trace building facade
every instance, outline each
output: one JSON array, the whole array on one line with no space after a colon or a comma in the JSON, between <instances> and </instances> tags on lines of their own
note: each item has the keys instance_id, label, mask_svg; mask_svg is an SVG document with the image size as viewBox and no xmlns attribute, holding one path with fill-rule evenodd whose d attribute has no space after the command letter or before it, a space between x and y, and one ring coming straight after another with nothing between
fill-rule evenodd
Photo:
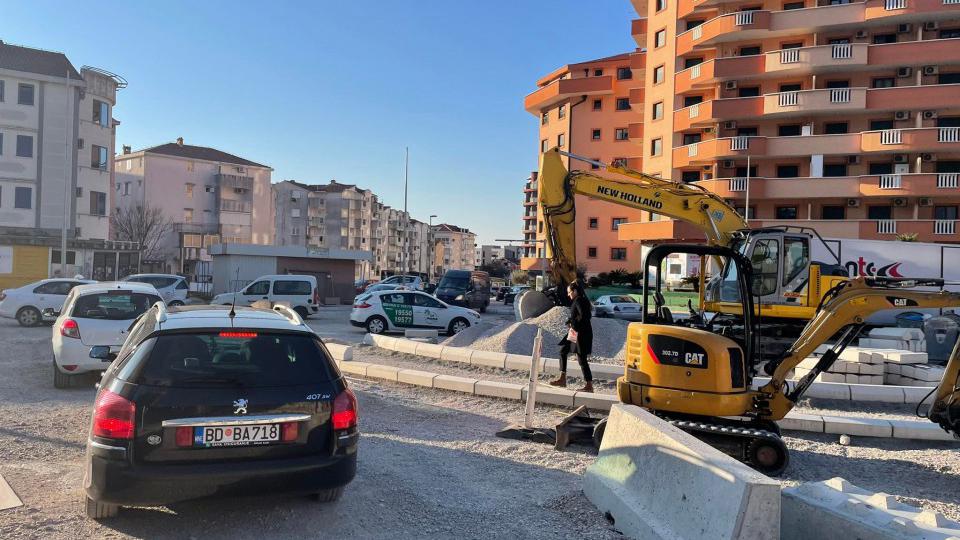
<instances>
[{"instance_id":1,"label":"building facade","mask_svg":"<svg viewBox=\"0 0 960 540\"><path fill-rule=\"evenodd\" d=\"M926 242L959 242L956 226L960 196L960 3L939 0L702 2L694 0L633 2L640 18L633 22L634 39L647 50L642 170L701 185L727 199L750 217L750 226L792 225L812 227L825 237L895 240L905 235ZM635 240L652 241L700 236L680 222L630 224L627 236Z\"/></svg>"},{"instance_id":2,"label":"building facade","mask_svg":"<svg viewBox=\"0 0 960 540\"><path fill-rule=\"evenodd\" d=\"M116 159L114 194L117 211L137 206L158 208L173 226L152 261L143 261L144 267L153 271L175 272L202 280L209 275L209 247L216 243L273 245L274 239L274 200L270 180L272 171L270 167L209 147L186 145L181 138L174 142L134 152L126 148Z\"/></svg>"},{"instance_id":3,"label":"building facade","mask_svg":"<svg viewBox=\"0 0 960 540\"><path fill-rule=\"evenodd\" d=\"M477 267L476 254L476 235L468 230L454 225L446 224L441 224L433 227L434 249L434 276L441 276L448 270L473 270Z\"/></svg>"},{"instance_id":4,"label":"building facade","mask_svg":"<svg viewBox=\"0 0 960 540\"><path fill-rule=\"evenodd\" d=\"M594 160L608 163L619 162L636 169L641 168L642 158L643 116L645 75L644 70L645 54L638 52L633 54L627 53L561 67L537 81L537 90L525 97L525 109L537 118L539 125L538 154L554 147ZM639 245L618 239L618 228L621 223L646 219L642 212L612 205L578 195L576 216L577 260L591 274L639 265ZM523 246L522 268L535 271L543 267L541 259L545 253L543 219L537 204L537 176L533 173L524 185ZM594 166L582 161L564 158L568 170L589 170Z\"/></svg>"}]
</instances>

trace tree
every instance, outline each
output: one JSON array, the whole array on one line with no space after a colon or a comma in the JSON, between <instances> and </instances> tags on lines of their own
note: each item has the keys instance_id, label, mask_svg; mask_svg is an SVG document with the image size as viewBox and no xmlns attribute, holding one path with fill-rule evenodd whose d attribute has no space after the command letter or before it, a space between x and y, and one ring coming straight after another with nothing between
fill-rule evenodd
<instances>
[{"instance_id":1,"label":"tree","mask_svg":"<svg viewBox=\"0 0 960 540\"><path fill-rule=\"evenodd\" d=\"M111 224L115 240L133 242L138 243L141 261L162 259L163 257L160 251L160 241L173 230L172 222L164 216L159 208L153 207L148 203L143 206L133 206L119 210L111 215Z\"/></svg>"},{"instance_id":2,"label":"tree","mask_svg":"<svg viewBox=\"0 0 960 540\"><path fill-rule=\"evenodd\" d=\"M529 282L529 276L528 272L521 270L516 270L511 273L511 283L515 285L527 285Z\"/></svg>"},{"instance_id":3,"label":"tree","mask_svg":"<svg viewBox=\"0 0 960 540\"><path fill-rule=\"evenodd\" d=\"M491 277L504 278L508 277L509 272L507 268L502 264L496 261L492 263L490 263L480 266L479 270L482 271L487 272Z\"/></svg>"}]
</instances>

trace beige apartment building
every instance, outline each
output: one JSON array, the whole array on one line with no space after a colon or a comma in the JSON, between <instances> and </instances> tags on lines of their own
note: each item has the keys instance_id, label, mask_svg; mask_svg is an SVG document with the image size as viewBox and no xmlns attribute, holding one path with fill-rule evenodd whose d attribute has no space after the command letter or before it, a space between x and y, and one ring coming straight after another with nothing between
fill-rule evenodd
<instances>
[{"instance_id":1,"label":"beige apartment building","mask_svg":"<svg viewBox=\"0 0 960 540\"><path fill-rule=\"evenodd\" d=\"M151 261L143 261L144 268L153 271L174 272L202 279L210 274L208 248L215 243L272 245L274 241L274 197L270 187L272 168L213 148L185 144L181 137L174 142L133 152L127 147L115 158L117 171L115 175L114 198L117 209L141 206L158 207L173 225L162 247L162 254Z\"/></svg>"},{"instance_id":2,"label":"beige apartment building","mask_svg":"<svg viewBox=\"0 0 960 540\"><path fill-rule=\"evenodd\" d=\"M467 229L449 224L441 224L433 227L433 236L435 244L434 255L434 264L435 270L434 275L441 276L448 270L473 270L477 267L476 254L476 235Z\"/></svg>"}]
</instances>

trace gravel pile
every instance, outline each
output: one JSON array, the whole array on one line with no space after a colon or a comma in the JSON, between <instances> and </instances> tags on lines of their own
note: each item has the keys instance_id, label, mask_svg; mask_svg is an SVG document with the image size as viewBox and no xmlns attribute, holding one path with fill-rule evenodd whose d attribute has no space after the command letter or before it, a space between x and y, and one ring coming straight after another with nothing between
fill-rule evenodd
<instances>
[{"instance_id":1,"label":"gravel pile","mask_svg":"<svg viewBox=\"0 0 960 540\"><path fill-rule=\"evenodd\" d=\"M544 330L544 356L556 357L556 345L567 332L566 320L569 316L569 307L554 307L543 315L520 322L504 325L480 325L472 327L445 341L444 345L464 347L475 349L529 355L538 329ZM601 363L623 363L628 322L615 319L601 319L593 318L592 323L594 335L592 360Z\"/></svg>"}]
</instances>

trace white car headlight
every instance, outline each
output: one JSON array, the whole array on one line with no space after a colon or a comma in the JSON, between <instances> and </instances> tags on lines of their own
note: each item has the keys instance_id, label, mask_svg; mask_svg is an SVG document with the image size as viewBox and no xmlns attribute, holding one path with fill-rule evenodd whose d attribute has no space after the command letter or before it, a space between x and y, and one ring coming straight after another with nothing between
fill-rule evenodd
<instances>
[{"instance_id":1,"label":"white car headlight","mask_svg":"<svg viewBox=\"0 0 960 540\"><path fill-rule=\"evenodd\" d=\"M465 295L461 294L457 296L456 295L455 300L461 301L464 300L464 296Z\"/></svg>"}]
</instances>

